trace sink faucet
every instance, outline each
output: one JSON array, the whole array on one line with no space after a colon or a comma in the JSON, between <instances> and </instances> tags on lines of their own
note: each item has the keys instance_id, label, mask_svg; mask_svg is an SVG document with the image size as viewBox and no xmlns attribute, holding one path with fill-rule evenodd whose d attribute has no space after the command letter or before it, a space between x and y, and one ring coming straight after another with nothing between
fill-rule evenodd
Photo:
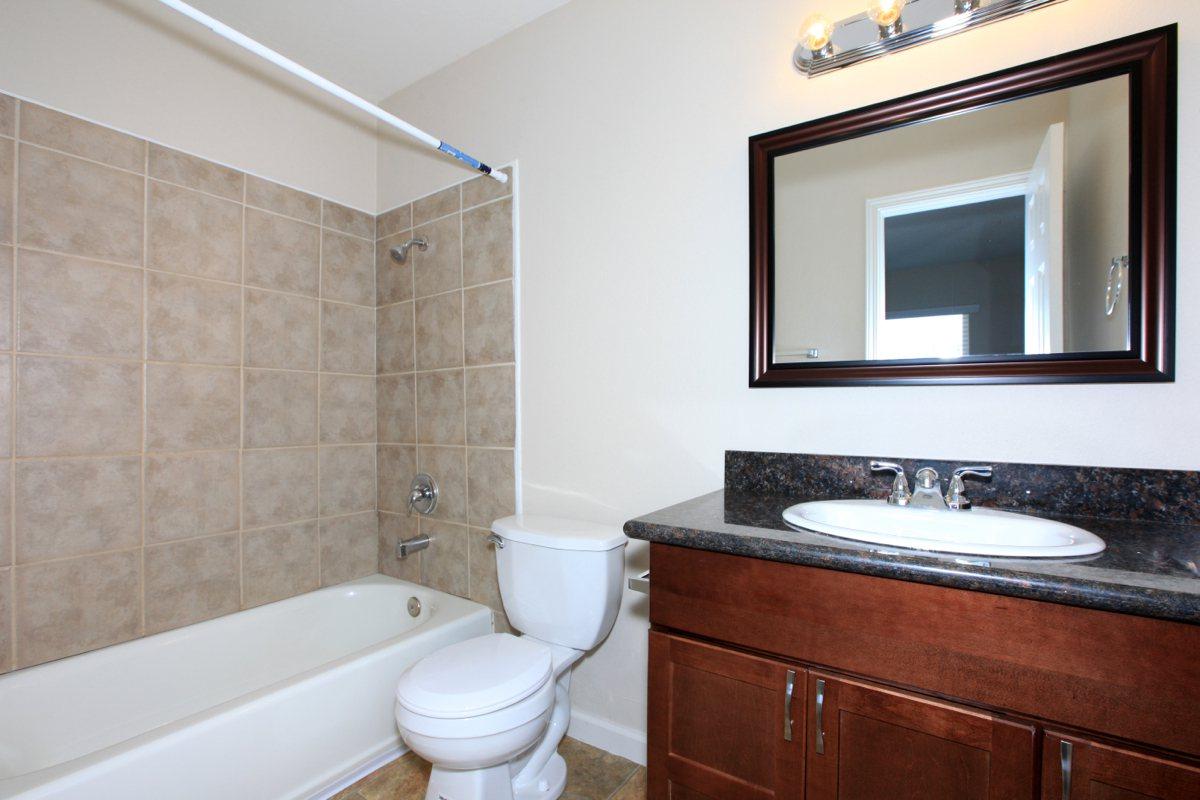
<instances>
[{"instance_id":1,"label":"sink faucet","mask_svg":"<svg viewBox=\"0 0 1200 800\"><path fill-rule=\"evenodd\" d=\"M969 466L956 468L949 481L946 493L942 495L940 478L936 470L930 467L923 467L915 474L916 490L910 490L903 467L897 463L872 460L869 465L873 472L890 472L895 474L892 490L887 499L888 505L911 506L918 508L945 509L956 511L965 511L971 509L971 501L966 497L963 479L967 477L991 478L993 471L992 466Z\"/></svg>"},{"instance_id":2,"label":"sink faucet","mask_svg":"<svg viewBox=\"0 0 1200 800\"><path fill-rule=\"evenodd\" d=\"M916 486L910 503L912 507L923 508L944 509L948 506L941 492L940 478L937 471L930 467L923 467L915 474Z\"/></svg>"}]
</instances>

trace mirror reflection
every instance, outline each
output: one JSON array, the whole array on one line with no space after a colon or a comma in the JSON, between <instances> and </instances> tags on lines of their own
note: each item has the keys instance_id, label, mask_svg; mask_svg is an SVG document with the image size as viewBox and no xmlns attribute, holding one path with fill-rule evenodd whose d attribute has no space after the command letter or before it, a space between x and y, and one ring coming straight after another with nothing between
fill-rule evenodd
<instances>
[{"instance_id":1,"label":"mirror reflection","mask_svg":"<svg viewBox=\"0 0 1200 800\"><path fill-rule=\"evenodd\" d=\"M1129 81L1121 76L777 157L774 161L774 359L775 363L915 359L1124 351L1129 349Z\"/></svg>"}]
</instances>

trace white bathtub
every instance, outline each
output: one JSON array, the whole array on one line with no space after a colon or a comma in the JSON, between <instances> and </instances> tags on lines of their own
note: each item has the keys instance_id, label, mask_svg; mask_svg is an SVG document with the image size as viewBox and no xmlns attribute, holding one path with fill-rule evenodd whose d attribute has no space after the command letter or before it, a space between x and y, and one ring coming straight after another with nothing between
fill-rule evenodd
<instances>
[{"instance_id":1,"label":"white bathtub","mask_svg":"<svg viewBox=\"0 0 1200 800\"><path fill-rule=\"evenodd\" d=\"M168 800L261 800L324 797L402 750L393 715L393 692L401 672L418 658L442 646L492 631L491 611L482 605L392 578L373 576L202 623L0 676L0 798L75 800L114 798ZM414 595L421 601L421 614L414 620L405 607Z\"/></svg>"}]
</instances>

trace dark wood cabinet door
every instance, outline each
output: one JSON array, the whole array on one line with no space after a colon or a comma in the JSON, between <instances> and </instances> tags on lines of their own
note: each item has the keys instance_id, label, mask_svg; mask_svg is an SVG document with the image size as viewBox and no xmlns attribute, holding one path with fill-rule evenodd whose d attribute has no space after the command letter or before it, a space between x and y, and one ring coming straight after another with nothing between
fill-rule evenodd
<instances>
[{"instance_id":1,"label":"dark wood cabinet door","mask_svg":"<svg viewBox=\"0 0 1200 800\"><path fill-rule=\"evenodd\" d=\"M658 632L651 632L649 646L648 797L654 800L800 800L803 796L805 671L800 667Z\"/></svg>"},{"instance_id":2,"label":"dark wood cabinet door","mask_svg":"<svg viewBox=\"0 0 1200 800\"><path fill-rule=\"evenodd\" d=\"M1031 800L1036 794L1036 733L1033 726L1005 720L989 713L830 674L810 671L807 694L807 800Z\"/></svg>"},{"instance_id":3,"label":"dark wood cabinet door","mask_svg":"<svg viewBox=\"0 0 1200 800\"><path fill-rule=\"evenodd\" d=\"M1200 796L1200 768L1165 758L1132 751L1074 735L1049 732L1045 733L1043 749L1043 800L1197 800Z\"/></svg>"}]
</instances>

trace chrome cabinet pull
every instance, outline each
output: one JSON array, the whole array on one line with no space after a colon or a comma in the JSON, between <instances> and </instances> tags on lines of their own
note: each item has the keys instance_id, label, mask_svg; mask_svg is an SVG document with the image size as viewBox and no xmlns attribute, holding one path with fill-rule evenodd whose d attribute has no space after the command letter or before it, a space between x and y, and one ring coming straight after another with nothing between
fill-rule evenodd
<instances>
[{"instance_id":1,"label":"chrome cabinet pull","mask_svg":"<svg viewBox=\"0 0 1200 800\"><path fill-rule=\"evenodd\" d=\"M815 745L816 753L823 755L825 751L824 714L824 707L826 684L825 679L818 679L816 683L816 734Z\"/></svg>"},{"instance_id":2,"label":"chrome cabinet pull","mask_svg":"<svg viewBox=\"0 0 1200 800\"><path fill-rule=\"evenodd\" d=\"M796 672L793 670L788 670L786 674L786 685L785 692L783 737L785 741L793 741L793 736L792 706L796 677Z\"/></svg>"},{"instance_id":3,"label":"chrome cabinet pull","mask_svg":"<svg viewBox=\"0 0 1200 800\"><path fill-rule=\"evenodd\" d=\"M1062 792L1062 800L1070 800L1071 790L1072 756L1073 746L1071 742L1064 740L1060 740L1060 761Z\"/></svg>"}]
</instances>

